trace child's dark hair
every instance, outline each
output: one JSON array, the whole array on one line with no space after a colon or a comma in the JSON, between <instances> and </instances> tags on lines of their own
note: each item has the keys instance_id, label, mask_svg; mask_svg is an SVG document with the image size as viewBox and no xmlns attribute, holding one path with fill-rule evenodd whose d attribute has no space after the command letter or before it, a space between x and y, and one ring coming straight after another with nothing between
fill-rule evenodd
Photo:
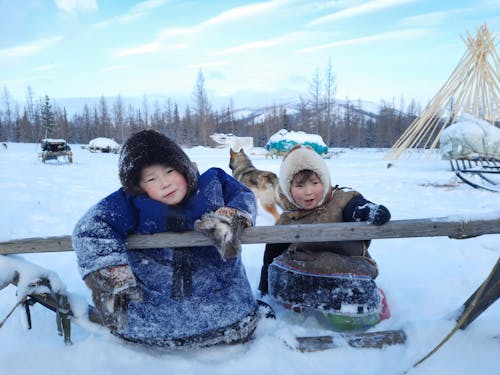
<instances>
[{"instance_id":1,"label":"child's dark hair","mask_svg":"<svg viewBox=\"0 0 500 375\"><path fill-rule=\"evenodd\" d=\"M319 179L319 177L314 171L307 169L305 169L298 172L293 176L292 181L292 185L296 184L301 185L305 184L310 178L315 177Z\"/></svg>"}]
</instances>

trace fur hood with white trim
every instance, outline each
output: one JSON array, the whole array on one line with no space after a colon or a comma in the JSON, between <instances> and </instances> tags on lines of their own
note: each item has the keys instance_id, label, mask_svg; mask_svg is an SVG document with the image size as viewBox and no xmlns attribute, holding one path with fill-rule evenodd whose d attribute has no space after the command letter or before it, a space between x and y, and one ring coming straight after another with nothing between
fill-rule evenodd
<instances>
[{"instance_id":1,"label":"fur hood with white trim","mask_svg":"<svg viewBox=\"0 0 500 375\"><path fill-rule=\"evenodd\" d=\"M303 170L310 170L316 173L323 185L323 196L321 202L322 204L330 190L331 184L330 176L328 168L323 158L311 148L307 146L295 145L284 157L280 168L279 177L279 181L282 192L288 200L296 205L291 196L291 185L294 175Z\"/></svg>"}]
</instances>

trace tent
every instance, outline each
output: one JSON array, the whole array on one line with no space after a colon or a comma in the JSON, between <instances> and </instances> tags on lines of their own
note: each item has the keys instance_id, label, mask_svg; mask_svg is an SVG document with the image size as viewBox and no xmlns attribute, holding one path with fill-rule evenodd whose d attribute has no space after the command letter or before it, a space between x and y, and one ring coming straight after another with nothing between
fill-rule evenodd
<instances>
[{"instance_id":1,"label":"tent","mask_svg":"<svg viewBox=\"0 0 500 375\"><path fill-rule=\"evenodd\" d=\"M277 155L284 155L293 147L298 144L310 147L320 155L325 157L328 153L328 148L320 135L306 133L302 131L289 131L286 129L281 129L270 137L267 143L264 147L269 153Z\"/></svg>"},{"instance_id":2,"label":"tent","mask_svg":"<svg viewBox=\"0 0 500 375\"><path fill-rule=\"evenodd\" d=\"M456 122L460 115L466 113L483 120L494 126L500 119L500 60L495 48L494 37L489 31L486 25L482 25L478 30L475 38L468 34L466 40L467 50L446 82L426 107L421 116L416 118L409 127L396 142L385 156L389 159L398 159L404 152L422 148L427 149L430 155L437 146L443 130L448 126Z\"/></svg>"}]
</instances>

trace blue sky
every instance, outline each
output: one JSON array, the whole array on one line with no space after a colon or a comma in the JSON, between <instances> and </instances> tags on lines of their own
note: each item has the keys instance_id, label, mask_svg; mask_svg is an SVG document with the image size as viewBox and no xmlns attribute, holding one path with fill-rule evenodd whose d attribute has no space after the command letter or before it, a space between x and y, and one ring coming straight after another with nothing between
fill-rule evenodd
<instances>
[{"instance_id":1,"label":"blue sky","mask_svg":"<svg viewBox=\"0 0 500 375\"><path fill-rule=\"evenodd\" d=\"M0 89L6 88L12 97L23 101L29 84L37 97L47 94L52 98L115 96L140 96L164 95L174 98L191 96L200 68L205 78L205 87L212 101L232 98L236 108L252 100L266 101L287 97L307 96L316 68L322 76L330 60L335 74L338 98L362 99L378 102L413 98L423 104L432 98L447 79L466 50L464 39L469 32L472 36L484 23L496 35L500 29L500 0L353 0L327 1L305 0L247 1L171 0L121 1L107 0L0 0Z\"/></svg>"}]
</instances>

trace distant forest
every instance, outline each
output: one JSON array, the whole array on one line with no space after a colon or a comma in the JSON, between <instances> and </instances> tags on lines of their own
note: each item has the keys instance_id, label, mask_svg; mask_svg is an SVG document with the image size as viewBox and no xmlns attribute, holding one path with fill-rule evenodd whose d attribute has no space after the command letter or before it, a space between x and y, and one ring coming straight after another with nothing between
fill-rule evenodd
<instances>
[{"instance_id":1,"label":"distant forest","mask_svg":"<svg viewBox=\"0 0 500 375\"><path fill-rule=\"evenodd\" d=\"M81 112L72 114L70 119L65 108L56 107L48 94L36 100L30 85L26 91L26 99L23 107L14 103L7 88L3 88L0 99L0 142L38 142L44 138L62 138L70 143L85 144L97 137L111 138L122 144L129 135L143 128L153 128L165 133L182 146L210 146L210 134L221 133L253 137L255 146L264 146L272 135L282 128L320 135L329 147L391 147L418 115L421 110L413 99L407 106L402 99L397 103L380 102L377 113L364 111L360 102L342 101L335 97L335 79L329 63L323 79L317 69L313 77L307 97L299 97L295 106L277 104L245 116L238 115L231 102L226 108L214 110L207 96L203 74L200 69L193 92L191 103L180 109L175 101L168 99L163 102L148 103L146 96L140 108L125 105L119 94L111 103L102 96L96 105L84 105Z\"/></svg>"}]
</instances>

